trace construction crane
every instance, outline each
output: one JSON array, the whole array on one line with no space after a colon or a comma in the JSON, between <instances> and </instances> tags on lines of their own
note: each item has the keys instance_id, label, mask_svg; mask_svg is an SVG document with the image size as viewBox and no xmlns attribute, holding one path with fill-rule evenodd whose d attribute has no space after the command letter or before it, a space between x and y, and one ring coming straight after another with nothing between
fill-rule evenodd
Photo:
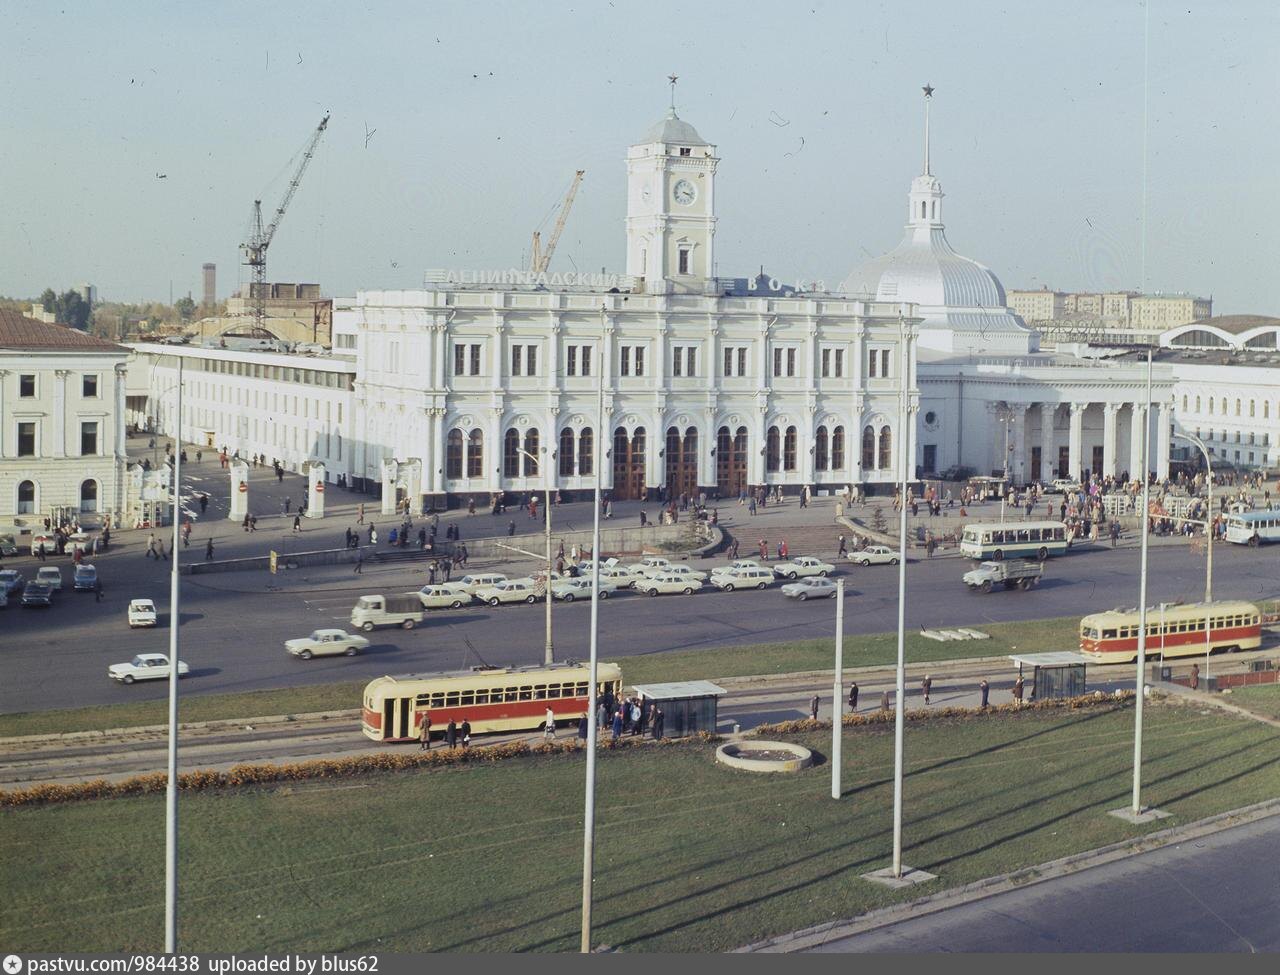
<instances>
[{"instance_id":1,"label":"construction crane","mask_svg":"<svg viewBox=\"0 0 1280 975\"><path fill-rule=\"evenodd\" d=\"M291 180L270 224L264 230L261 205L262 200L255 200L251 217L249 239L240 246L245 255L245 263L251 270L250 297L252 302L255 330L261 330L265 317L266 293L266 252L295 193L310 161L327 126L330 117L327 113L317 127L306 146L300 163Z\"/></svg>"},{"instance_id":2,"label":"construction crane","mask_svg":"<svg viewBox=\"0 0 1280 975\"><path fill-rule=\"evenodd\" d=\"M539 231L533 231L530 270L541 274L547 270L566 222L585 171L578 170L560 208L560 212L544 252L541 242L541 235Z\"/></svg>"}]
</instances>

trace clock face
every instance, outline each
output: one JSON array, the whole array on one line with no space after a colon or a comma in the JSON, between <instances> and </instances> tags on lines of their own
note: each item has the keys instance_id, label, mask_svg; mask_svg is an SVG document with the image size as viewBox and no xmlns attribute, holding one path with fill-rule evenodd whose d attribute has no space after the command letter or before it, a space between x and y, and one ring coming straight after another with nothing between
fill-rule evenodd
<instances>
[{"instance_id":1,"label":"clock face","mask_svg":"<svg viewBox=\"0 0 1280 975\"><path fill-rule=\"evenodd\" d=\"M679 204L685 206L691 205L695 200L697 196L697 191L692 183L683 179L679 179L675 184L673 190L673 198Z\"/></svg>"}]
</instances>

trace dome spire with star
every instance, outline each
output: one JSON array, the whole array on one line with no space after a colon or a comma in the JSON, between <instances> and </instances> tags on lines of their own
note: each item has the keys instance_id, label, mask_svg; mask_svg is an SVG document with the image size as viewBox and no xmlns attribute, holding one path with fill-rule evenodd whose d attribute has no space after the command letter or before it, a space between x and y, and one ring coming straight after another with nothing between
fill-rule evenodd
<instances>
[{"instance_id":1,"label":"dome spire with star","mask_svg":"<svg viewBox=\"0 0 1280 975\"><path fill-rule=\"evenodd\" d=\"M934 89L931 85L927 84L923 87L925 102L924 150L924 175L931 175L930 164L929 125L929 109Z\"/></svg>"}]
</instances>

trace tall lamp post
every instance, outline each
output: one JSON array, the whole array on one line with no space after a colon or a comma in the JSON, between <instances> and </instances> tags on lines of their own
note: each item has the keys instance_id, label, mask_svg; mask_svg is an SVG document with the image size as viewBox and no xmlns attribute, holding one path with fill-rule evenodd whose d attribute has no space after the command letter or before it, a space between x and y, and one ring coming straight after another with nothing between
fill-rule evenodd
<instances>
[{"instance_id":1,"label":"tall lamp post","mask_svg":"<svg viewBox=\"0 0 1280 975\"><path fill-rule=\"evenodd\" d=\"M1210 653L1212 646L1211 635L1212 603L1212 558L1214 538L1213 527L1213 485L1211 459L1211 454L1205 443L1198 437L1183 433L1174 433L1175 437L1193 444L1203 453L1206 466L1206 487L1207 493L1205 523L1206 549L1205 614L1205 649L1206 653L1205 672L1206 682L1209 677Z\"/></svg>"},{"instance_id":2,"label":"tall lamp post","mask_svg":"<svg viewBox=\"0 0 1280 975\"><path fill-rule=\"evenodd\" d=\"M544 663L549 666L554 662L554 650L552 634L552 543L550 514L551 510L550 471L543 469L545 500L545 510L544 515L546 556L545 595L545 636ZM541 459L520 448L516 448L518 452L537 467L541 465ZM546 456L548 449L544 447L539 451ZM553 458L547 456L547 462L550 463Z\"/></svg>"}]
</instances>

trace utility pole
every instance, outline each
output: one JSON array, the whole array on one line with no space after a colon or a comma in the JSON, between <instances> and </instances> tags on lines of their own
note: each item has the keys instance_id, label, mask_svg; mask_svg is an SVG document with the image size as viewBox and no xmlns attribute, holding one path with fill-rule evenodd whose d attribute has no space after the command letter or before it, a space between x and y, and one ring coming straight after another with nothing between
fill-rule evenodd
<instances>
[{"instance_id":1,"label":"utility pole","mask_svg":"<svg viewBox=\"0 0 1280 975\"><path fill-rule=\"evenodd\" d=\"M908 377L910 358L905 323L899 315L899 331L902 348L902 370L899 407L900 499L901 497L896 682L894 762L893 837L893 874L896 879L902 878L902 821L904 762L905 662L905 613L907 546L908 436Z\"/></svg>"},{"instance_id":2,"label":"utility pole","mask_svg":"<svg viewBox=\"0 0 1280 975\"><path fill-rule=\"evenodd\" d=\"M172 477L172 524L169 639L168 754L166 801L166 837L165 952L172 955L177 953L178 820L178 786L177 782L179 646L179 624L180 620L179 587L180 518L181 512L180 489L182 428L182 380L183 358L180 354L178 362L176 429Z\"/></svg>"},{"instance_id":3,"label":"utility pole","mask_svg":"<svg viewBox=\"0 0 1280 975\"><path fill-rule=\"evenodd\" d=\"M1135 713L1134 765L1131 814L1136 817L1142 812L1141 801L1141 780L1143 713L1147 633L1147 600L1148 548L1150 513L1150 452L1149 405L1151 400L1152 368L1152 352L1147 350L1147 374L1146 399L1143 405L1144 422L1143 431L1143 496L1140 571L1139 627L1136 673L1137 679Z\"/></svg>"},{"instance_id":4,"label":"utility pole","mask_svg":"<svg viewBox=\"0 0 1280 975\"><path fill-rule=\"evenodd\" d=\"M839 799L841 795L842 729L843 683L842 685L843 652L844 595L845 591L844 580L840 578L837 582L836 601L836 632L833 695L832 761L832 799Z\"/></svg>"}]
</instances>

